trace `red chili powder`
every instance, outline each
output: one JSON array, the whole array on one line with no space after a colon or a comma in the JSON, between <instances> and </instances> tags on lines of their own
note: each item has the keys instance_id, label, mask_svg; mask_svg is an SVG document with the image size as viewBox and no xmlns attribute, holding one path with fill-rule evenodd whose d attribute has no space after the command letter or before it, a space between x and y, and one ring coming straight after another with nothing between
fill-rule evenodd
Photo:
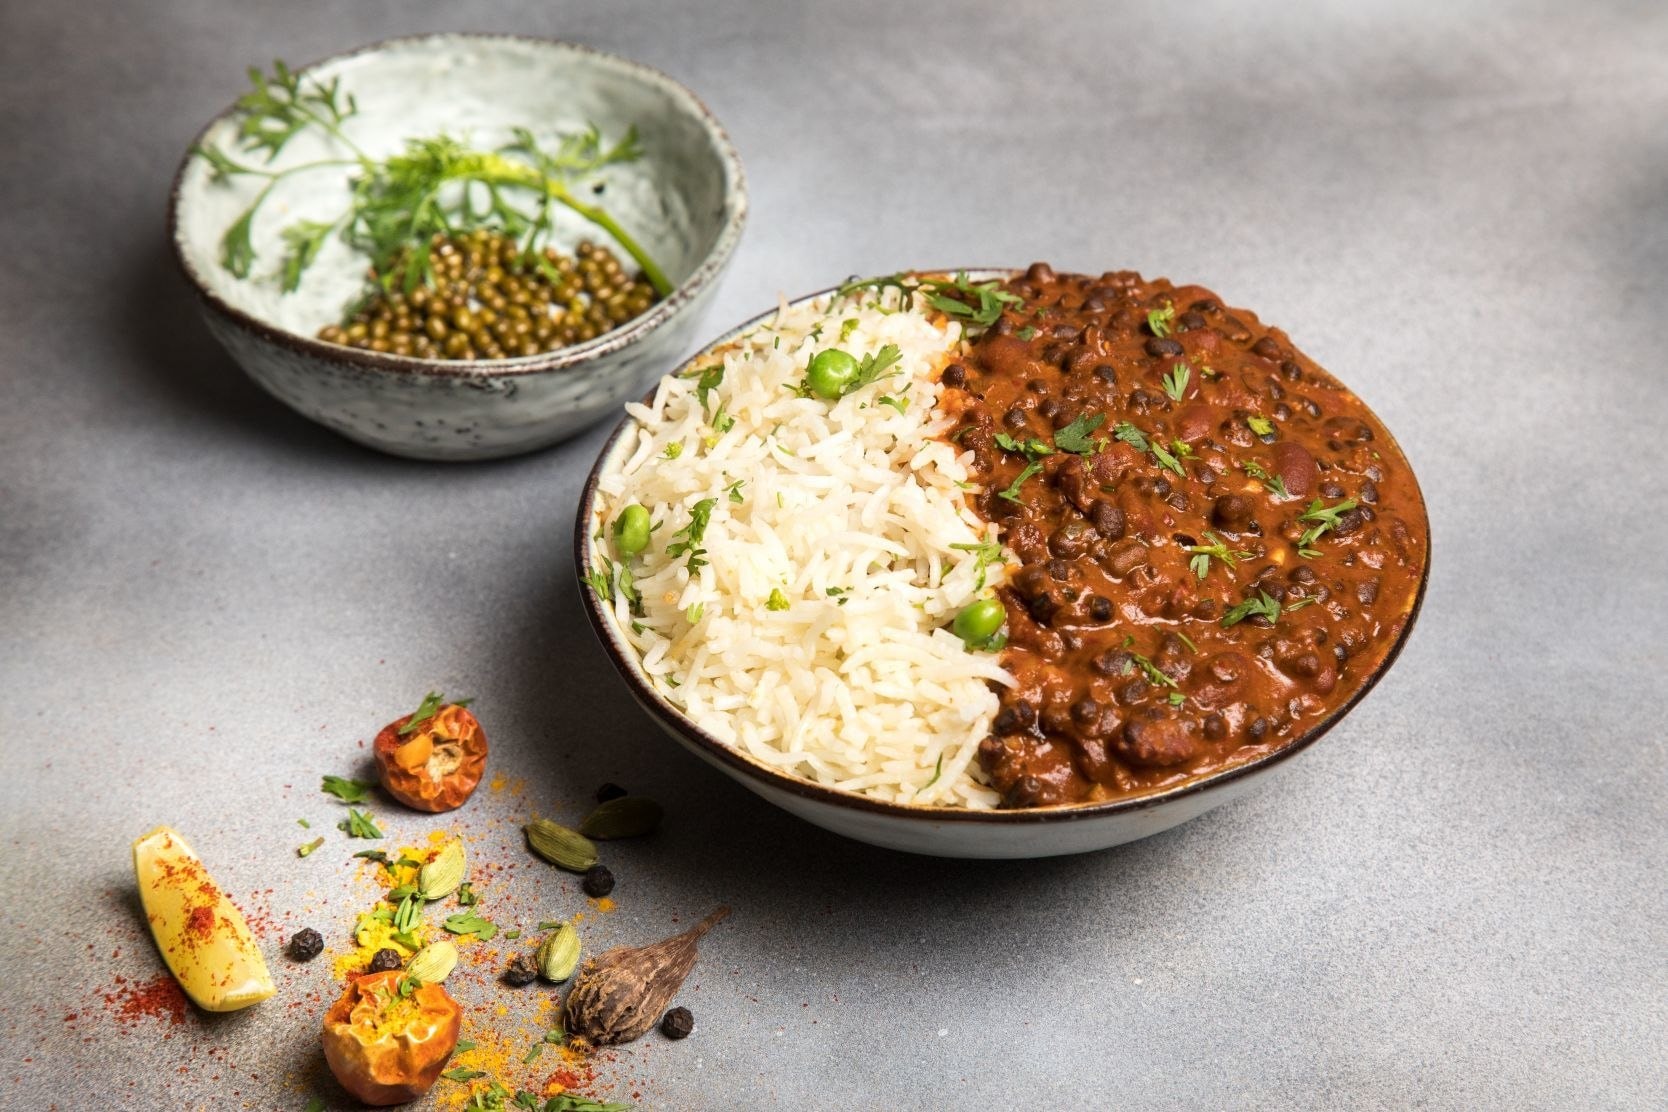
<instances>
[{"instance_id":1,"label":"red chili powder","mask_svg":"<svg viewBox=\"0 0 1668 1112\"><path fill-rule=\"evenodd\" d=\"M206 940L211 936L215 926L215 915L213 906L204 905L192 908L187 917L187 932L200 940Z\"/></svg>"},{"instance_id":2,"label":"red chili powder","mask_svg":"<svg viewBox=\"0 0 1668 1112\"><path fill-rule=\"evenodd\" d=\"M118 974L110 990L101 994L107 1009L117 1020L125 1024L132 1025L145 1018L164 1019L173 1025L184 1024L188 1011L188 1003L176 980L170 975L164 974L146 982L130 981Z\"/></svg>"}]
</instances>

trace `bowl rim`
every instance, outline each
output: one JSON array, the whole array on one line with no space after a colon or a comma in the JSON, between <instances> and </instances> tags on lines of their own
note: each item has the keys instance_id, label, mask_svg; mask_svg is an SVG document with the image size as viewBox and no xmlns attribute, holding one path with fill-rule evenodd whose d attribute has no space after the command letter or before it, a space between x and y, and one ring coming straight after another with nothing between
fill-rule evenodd
<instances>
[{"instance_id":1,"label":"bowl rim","mask_svg":"<svg viewBox=\"0 0 1668 1112\"><path fill-rule=\"evenodd\" d=\"M602 606L584 579L595 544L590 526L602 473L637 420L627 413L606 439L579 494L574 543L574 577L587 618L605 652L639 704L664 728L676 733L710 761L804 800L895 818L996 826L1020 826L1085 821L1147 810L1204 793L1267 770L1315 744L1361 702L1397 660L1420 616L1430 577L1431 549L1428 507L1413 466L1386 424L1379 420L1391 444L1407 465L1424 526L1425 556L1413 602L1400 632L1379 664L1364 679L1347 700L1286 745L1261 756L1169 788L1099 803L989 810L884 801L796 777L761 762L725 743L692 721L641 677L635 651L624 642L612 612ZM780 305L751 318L703 346L664 378L687 370L716 347L729 342L777 314ZM1024 273L1022 268L919 268L899 273L915 275L967 274L971 279L1008 278ZM835 293L844 283L786 301L793 306ZM642 400L649 405L661 379Z\"/></svg>"},{"instance_id":2,"label":"bowl rim","mask_svg":"<svg viewBox=\"0 0 1668 1112\"><path fill-rule=\"evenodd\" d=\"M281 328L231 305L211 289L188 258L181 243L180 216L184 178L206 133L237 110L235 100L218 112L197 131L175 171L170 188L167 227L170 249L176 264L207 308L257 337L301 355L369 370L445 378L500 377L565 370L632 345L677 315L723 271L739 242L749 209L744 168L728 134L697 94L662 71L616 54L560 39L517 33L442 31L384 38L292 68L296 74L306 74L327 65L405 45L460 40L484 43L517 42L598 60L668 93L705 127L724 172L724 222L712 246L689 276L646 312L593 340L548 352L496 360L444 360L379 353L332 343Z\"/></svg>"}]
</instances>

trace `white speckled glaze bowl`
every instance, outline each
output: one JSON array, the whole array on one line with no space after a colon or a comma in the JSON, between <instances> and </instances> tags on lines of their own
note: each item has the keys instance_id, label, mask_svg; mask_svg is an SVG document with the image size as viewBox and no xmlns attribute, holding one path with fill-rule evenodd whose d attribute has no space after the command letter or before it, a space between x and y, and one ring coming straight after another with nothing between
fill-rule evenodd
<instances>
[{"instance_id":1,"label":"white speckled glaze bowl","mask_svg":"<svg viewBox=\"0 0 1668 1112\"><path fill-rule=\"evenodd\" d=\"M597 535L604 514L599 491L600 479L622 468L636 446L627 434L635 419L626 417L604 446L580 496L575 537L575 563L584 610L604 649L638 703L668 735L692 753L768 801L813 824L861 842L921 855L976 859L1023 859L1074 854L1104 849L1160 833L1252 791L1285 766L1285 762L1320 739L1366 696L1397 658L1418 617L1430 573L1427 560L1409 619L1384 659L1345 704L1282 749L1163 791L1098 804L1001 810L976 810L877 801L855 792L831 788L781 772L728 745L693 722L652 685L611 608L603 606L583 580L599 562ZM679 369L691 368L714 350L775 315L774 308L719 337ZM963 268L974 281L1010 277L1018 271ZM833 293L830 288L792 302L796 305ZM958 268L921 272L952 273Z\"/></svg>"},{"instance_id":2,"label":"white speckled glaze bowl","mask_svg":"<svg viewBox=\"0 0 1668 1112\"><path fill-rule=\"evenodd\" d=\"M296 292L283 294L274 276L282 253L281 229L295 219L333 219L347 203L349 171L300 174L279 184L253 226L257 265L245 280L220 265L220 238L261 186L253 177L214 183L202 158L187 154L174 181L170 213L171 236L179 265L198 291L209 330L257 383L296 411L360 443L397 455L436 460L484 459L531 451L571 436L640 394L646 381L686 351L742 232L747 205L741 164L722 128L693 94L663 74L626 60L570 44L515 36L440 34L394 40L330 58L301 71L324 80L338 79L360 109L343 129L374 158L396 151L407 139L447 132L482 146L502 146L513 126L526 126L544 141L595 122L609 140L637 126L645 156L598 174L608 209L662 267L675 289L646 313L588 343L534 356L462 362L379 354L315 339L361 293L365 261L333 236ZM598 228L557 205L554 243L569 250L583 237L610 243ZM277 165L343 154L332 141L302 132L291 141ZM237 122L228 108L197 137L258 165L260 156L243 156L235 142Z\"/></svg>"}]
</instances>

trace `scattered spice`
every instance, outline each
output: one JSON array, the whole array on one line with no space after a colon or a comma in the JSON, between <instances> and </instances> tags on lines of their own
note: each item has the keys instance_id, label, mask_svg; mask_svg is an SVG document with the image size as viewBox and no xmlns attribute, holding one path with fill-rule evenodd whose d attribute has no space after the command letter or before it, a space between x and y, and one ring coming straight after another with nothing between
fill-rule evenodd
<instances>
[{"instance_id":1,"label":"scattered spice","mask_svg":"<svg viewBox=\"0 0 1668 1112\"><path fill-rule=\"evenodd\" d=\"M699 939L730 913L728 907L720 907L688 931L643 947L616 947L587 962L566 1002L567 1030L577 1039L593 1045L611 1045L632 1041L652 1028L695 964Z\"/></svg>"},{"instance_id":2,"label":"scattered spice","mask_svg":"<svg viewBox=\"0 0 1668 1112\"><path fill-rule=\"evenodd\" d=\"M533 959L524 953L519 953L510 962L503 975L504 982L513 987L523 987L533 982L538 977L538 968Z\"/></svg>"},{"instance_id":3,"label":"scattered spice","mask_svg":"<svg viewBox=\"0 0 1668 1112\"><path fill-rule=\"evenodd\" d=\"M311 961L321 953L324 945L323 938L317 930L310 928L304 928L293 935L288 942L286 952L292 960L303 962Z\"/></svg>"},{"instance_id":4,"label":"scattered spice","mask_svg":"<svg viewBox=\"0 0 1668 1112\"><path fill-rule=\"evenodd\" d=\"M688 1008L680 1006L667 1011L661 1021L660 1030L665 1037L675 1040L686 1038L692 1031L694 1026L692 1014Z\"/></svg>"},{"instance_id":5,"label":"scattered spice","mask_svg":"<svg viewBox=\"0 0 1668 1112\"><path fill-rule=\"evenodd\" d=\"M162 974L145 982L131 981L119 975L114 978L112 990L102 993L103 1003L118 1022L130 1026L142 1019L164 1020L170 1025L180 1025L186 1022L189 1012L187 1000L178 982L170 974Z\"/></svg>"},{"instance_id":6,"label":"scattered spice","mask_svg":"<svg viewBox=\"0 0 1668 1112\"><path fill-rule=\"evenodd\" d=\"M391 948L384 948L376 951L367 967L367 971L373 973L384 972L401 968L403 961L399 952Z\"/></svg>"},{"instance_id":7,"label":"scattered spice","mask_svg":"<svg viewBox=\"0 0 1668 1112\"><path fill-rule=\"evenodd\" d=\"M582 888L588 896L600 898L609 895L615 887L615 879L611 871L604 865L598 864L586 871L581 883Z\"/></svg>"}]
</instances>

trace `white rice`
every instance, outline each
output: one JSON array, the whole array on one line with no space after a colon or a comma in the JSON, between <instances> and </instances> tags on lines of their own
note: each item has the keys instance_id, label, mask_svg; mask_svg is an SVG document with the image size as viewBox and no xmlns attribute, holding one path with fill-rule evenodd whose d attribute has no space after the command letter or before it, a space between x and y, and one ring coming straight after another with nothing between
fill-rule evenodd
<instances>
[{"instance_id":1,"label":"white rice","mask_svg":"<svg viewBox=\"0 0 1668 1112\"><path fill-rule=\"evenodd\" d=\"M966 508L967 457L943 438L949 420L936 412L938 371L961 343L961 325L915 307L899 309L900 293L891 291L779 308L775 317L693 365L701 370L723 362L724 378L701 405L696 377L664 379L649 406L631 405L636 445L623 468L601 482L603 547L613 550L612 523L623 506L638 501L656 524L648 550L626 564L642 600L639 614L619 591L612 604L654 685L703 728L752 757L788 773L886 801L992 808L999 797L977 780L976 750L998 707L987 681L1013 683L992 653L972 652L947 629L957 610L979 596L976 556L950 546L995 540L995 530ZM900 372L834 402L796 394L812 354L835 345L861 359L890 343L901 349ZM687 557L666 554L702 499L716 499L702 543L707 564L690 574ZM1003 566L986 568L986 589L1002 581ZM906 400L903 413L880 398Z\"/></svg>"}]
</instances>

